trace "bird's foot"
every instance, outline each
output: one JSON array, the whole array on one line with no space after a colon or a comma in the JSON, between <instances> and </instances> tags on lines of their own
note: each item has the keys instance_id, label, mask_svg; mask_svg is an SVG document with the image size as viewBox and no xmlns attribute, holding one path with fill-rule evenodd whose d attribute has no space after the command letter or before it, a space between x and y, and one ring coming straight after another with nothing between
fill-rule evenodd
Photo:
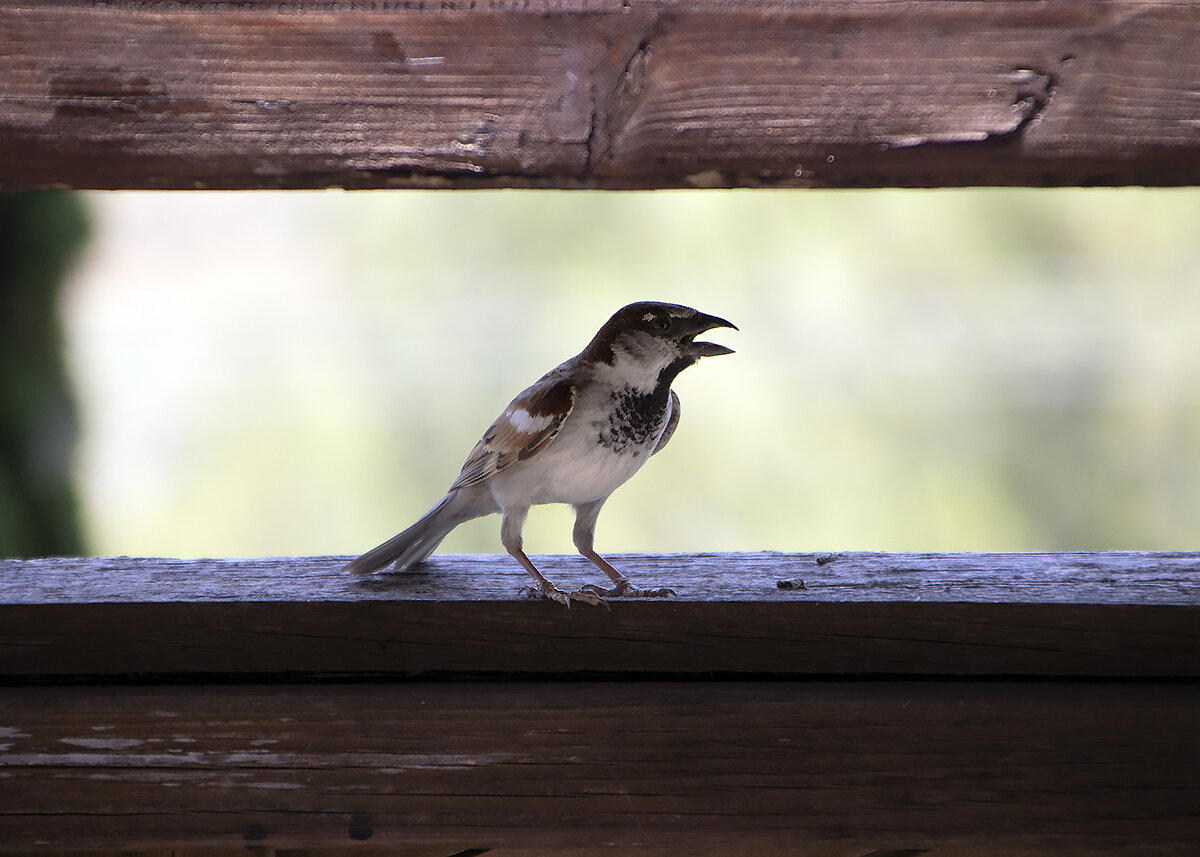
<instances>
[{"instance_id":1,"label":"bird's foot","mask_svg":"<svg viewBox=\"0 0 1200 857\"><path fill-rule=\"evenodd\" d=\"M667 588L643 589L633 586L625 577L616 581L612 589L606 589L594 584L587 584L581 587L581 591L607 598L671 598L676 596L675 590Z\"/></svg>"},{"instance_id":2,"label":"bird's foot","mask_svg":"<svg viewBox=\"0 0 1200 857\"><path fill-rule=\"evenodd\" d=\"M590 591L584 591L588 587L583 587L579 590L568 592L564 592L549 582L543 585L524 587L522 591L528 598L541 598L557 602L567 608L571 607L571 601L578 601L595 606L608 607L603 597Z\"/></svg>"}]
</instances>

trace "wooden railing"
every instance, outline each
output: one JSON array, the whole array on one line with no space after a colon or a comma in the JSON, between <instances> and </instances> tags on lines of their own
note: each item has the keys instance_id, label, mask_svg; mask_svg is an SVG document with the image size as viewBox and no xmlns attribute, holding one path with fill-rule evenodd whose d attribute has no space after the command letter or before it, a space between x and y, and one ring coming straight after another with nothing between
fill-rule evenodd
<instances>
[{"instance_id":1,"label":"wooden railing","mask_svg":"<svg viewBox=\"0 0 1200 857\"><path fill-rule=\"evenodd\" d=\"M935 854L1189 854L1199 843L1200 555L1184 553L995 554L751 554L619 557L632 579L676 588L677 599L567 608L522 595L523 575L506 557L441 556L416 573L356 579L338 574L341 558L246 560L73 559L0 562L0 846L19 851L381 847L405 855L614 846L655 848L662 853L864 854L877 849L926 849ZM538 564L566 586L595 576L583 559L543 556Z\"/></svg>"},{"instance_id":2,"label":"wooden railing","mask_svg":"<svg viewBox=\"0 0 1200 857\"><path fill-rule=\"evenodd\" d=\"M635 582L676 588L678 599L566 609L519 594L525 579L507 558L444 556L412 575L348 579L336 558L249 560L72 559L0 562L0 852L350 852L412 857L560 855L600 846L663 855L1054 854L1191 855L1200 850L1200 553L864 554L633 556L618 561ZM1200 2L781 0L379 0L149 0L0 2L0 188L496 187L815 187L1200 184ZM542 557L538 565L564 585L595 579L584 560Z\"/></svg>"},{"instance_id":3,"label":"wooden railing","mask_svg":"<svg viewBox=\"0 0 1200 857\"><path fill-rule=\"evenodd\" d=\"M141 0L130 2L0 0L0 188L476 187L824 187L1002 185L1200 184L1200 4L1193 0L986 0L766 0L296 0Z\"/></svg>"}]
</instances>

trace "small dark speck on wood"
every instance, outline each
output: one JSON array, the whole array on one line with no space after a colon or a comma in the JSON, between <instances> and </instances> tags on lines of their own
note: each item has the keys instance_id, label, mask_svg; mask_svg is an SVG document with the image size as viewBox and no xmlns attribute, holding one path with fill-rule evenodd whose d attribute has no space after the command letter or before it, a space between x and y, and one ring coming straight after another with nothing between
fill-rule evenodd
<instances>
[{"instance_id":1,"label":"small dark speck on wood","mask_svg":"<svg viewBox=\"0 0 1200 857\"><path fill-rule=\"evenodd\" d=\"M375 834L368 815L361 813L354 813L351 818L348 828L348 833L350 838L357 841L362 841L370 839Z\"/></svg>"}]
</instances>

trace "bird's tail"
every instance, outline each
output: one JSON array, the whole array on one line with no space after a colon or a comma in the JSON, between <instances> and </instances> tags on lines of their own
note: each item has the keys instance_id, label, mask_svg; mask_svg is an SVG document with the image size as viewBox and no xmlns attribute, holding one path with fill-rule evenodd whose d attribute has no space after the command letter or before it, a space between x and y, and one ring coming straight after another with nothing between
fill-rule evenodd
<instances>
[{"instance_id":1,"label":"bird's tail","mask_svg":"<svg viewBox=\"0 0 1200 857\"><path fill-rule=\"evenodd\" d=\"M358 574L368 574L394 562L397 570L404 570L427 558L456 526L481 514L470 507L474 504L459 490L452 490L414 524L377 547L350 561L343 567L343 571Z\"/></svg>"}]
</instances>

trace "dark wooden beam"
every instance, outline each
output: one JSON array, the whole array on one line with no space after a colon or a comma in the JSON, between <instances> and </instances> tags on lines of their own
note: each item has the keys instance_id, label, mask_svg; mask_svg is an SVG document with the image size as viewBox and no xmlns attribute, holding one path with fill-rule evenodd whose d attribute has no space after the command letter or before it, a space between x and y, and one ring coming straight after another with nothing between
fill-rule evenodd
<instances>
[{"instance_id":1,"label":"dark wooden beam","mask_svg":"<svg viewBox=\"0 0 1200 857\"><path fill-rule=\"evenodd\" d=\"M626 555L613 559L636 582L675 587L679 597L668 601L614 601L609 610L578 605L570 610L522 595L526 577L508 557L438 556L415 573L358 578L340 573L339 557L230 560L60 559L0 562L0 676L303 673L427 675L445 673L900 675L1200 677L1200 553L970 554L784 554ZM597 579L594 569L581 557L536 557L548 577L569 588Z\"/></svg>"},{"instance_id":2,"label":"dark wooden beam","mask_svg":"<svg viewBox=\"0 0 1200 857\"><path fill-rule=\"evenodd\" d=\"M1049 854L1185 855L1199 847L1200 740L1195 723L1200 697L1197 685L924 682L413 683L366 685L19 688L4 691L0 767L0 840L7 849L251 847L283 848L448 843L447 851L508 846L727 845L729 854L753 854L759 846L842 843L841 856L882 848L986 847L1008 855L1039 847Z\"/></svg>"},{"instance_id":3,"label":"dark wooden beam","mask_svg":"<svg viewBox=\"0 0 1200 857\"><path fill-rule=\"evenodd\" d=\"M1200 183L1200 5L1194 0L1043 0L895 0L457 0L394 2L150 0L120 2L0 0L0 189L46 188L481 187L832 187L1004 185L1183 185Z\"/></svg>"}]
</instances>

